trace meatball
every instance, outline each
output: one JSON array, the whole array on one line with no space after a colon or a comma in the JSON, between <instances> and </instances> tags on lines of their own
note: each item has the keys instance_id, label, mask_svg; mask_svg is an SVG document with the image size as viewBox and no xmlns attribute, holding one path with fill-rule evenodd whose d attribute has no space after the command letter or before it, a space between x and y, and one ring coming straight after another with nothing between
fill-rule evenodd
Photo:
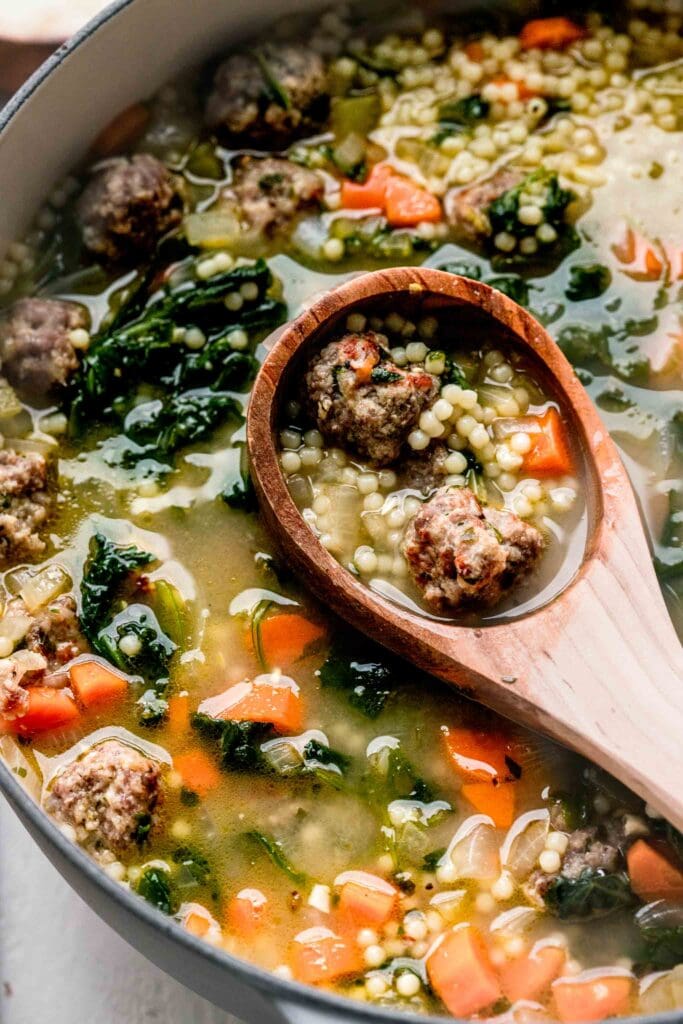
<instances>
[{"instance_id":1,"label":"meatball","mask_svg":"<svg viewBox=\"0 0 683 1024\"><path fill-rule=\"evenodd\" d=\"M29 697L26 687L41 681L47 670L47 661L42 655L32 652L22 650L9 657L0 659L0 718L11 720L24 715L28 709Z\"/></svg>"},{"instance_id":2,"label":"meatball","mask_svg":"<svg viewBox=\"0 0 683 1024\"><path fill-rule=\"evenodd\" d=\"M432 444L429 449L408 457L401 462L401 482L404 487L421 491L426 494L442 485L447 474L446 461L451 452L444 443Z\"/></svg>"},{"instance_id":3,"label":"meatball","mask_svg":"<svg viewBox=\"0 0 683 1024\"><path fill-rule=\"evenodd\" d=\"M328 106L326 71L321 57L307 46L293 43L270 43L257 54L249 53L232 54L218 67L206 107L206 123L221 135L258 143L283 144L297 135L320 124L326 115Z\"/></svg>"},{"instance_id":4,"label":"meatball","mask_svg":"<svg viewBox=\"0 0 683 1024\"><path fill-rule=\"evenodd\" d=\"M79 304L52 299L26 298L14 303L0 326L0 359L4 373L14 387L33 396L47 396L65 385L78 366L78 356L71 337L73 331L87 328L89 324L87 313Z\"/></svg>"},{"instance_id":5,"label":"meatball","mask_svg":"<svg viewBox=\"0 0 683 1024\"><path fill-rule=\"evenodd\" d=\"M150 254L161 236L179 224L183 211L183 200L176 180L159 160L148 154L139 154L129 158L119 158L108 161L97 170L79 199L77 213L85 247L109 264L127 263Z\"/></svg>"},{"instance_id":6,"label":"meatball","mask_svg":"<svg viewBox=\"0 0 683 1024\"><path fill-rule=\"evenodd\" d=\"M371 332L346 334L341 340L330 343L311 361L305 380L308 404L321 432L328 440L345 448L349 447L378 465L387 465L396 459L407 436L416 425L421 413L438 392L438 379L420 369L400 369L390 361L379 343L384 337Z\"/></svg>"},{"instance_id":7,"label":"meatball","mask_svg":"<svg viewBox=\"0 0 683 1024\"><path fill-rule=\"evenodd\" d=\"M468 604L494 605L533 568L543 550L543 537L536 528L523 522L510 512L482 508L472 491L466 488L440 490L424 504L407 528L403 544L403 552L413 576L427 603L441 610L452 610Z\"/></svg>"},{"instance_id":8,"label":"meatball","mask_svg":"<svg viewBox=\"0 0 683 1024\"><path fill-rule=\"evenodd\" d=\"M35 452L19 453L10 449L0 449L0 568L10 567L22 561L33 560L44 552L46 545L40 534L52 511L53 499L49 486L48 464L44 456Z\"/></svg>"},{"instance_id":9,"label":"meatball","mask_svg":"<svg viewBox=\"0 0 683 1024\"><path fill-rule=\"evenodd\" d=\"M524 176L521 171L508 167L503 167L491 177L470 187L449 193L445 205L446 214L449 221L464 236L473 240L480 240L489 236L492 230L487 211L492 202L521 182Z\"/></svg>"},{"instance_id":10,"label":"meatball","mask_svg":"<svg viewBox=\"0 0 683 1024\"><path fill-rule=\"evenodd\" d=\"M261 159L246 156L239 164L232 185L223 191L219 200L219 209L233 209L246 231L261 236L272 236L286 229L298 214L319 204L324 192L323 181L317 173L287 160L271 157Z\"/></svg>"},{"instance_id":11,"label":"meatball","mask_svg":"<svg viewBox=\"0 0 683 1024\"><path fill-rule=\"evenodd\" d=\"M74 827L79 841L98 850L107 849L116 853L124 852L135 840L137 828L142 820L153 814L161 798L160 766L137 750L118 740L109 740L92 748L79 760L69 765L55 780L46 799L45 808L60 822Z\"/></svg>"},{"instance_id":12,"label":"meatball","mask_svg":"<svg viewBox=\"0 0 683 1024\"><path fill-rule=\"evenodd\" d=\"M53 671L87 650L87 644L80 628L75 599L70 595L62 595L49 603L37 613L26 635L26 645L29 650L40 654L46 659L48 670Z\"/></svg>"},{"instance_id":13,"label":"meatball","mask_svg":"<svg viewBox=\"0 0 683 1024\"><path fill-rule=\"evenodd\" d=\"M553 882L559 877L574 880L579 878L586 872L598 872L606 874L613 874L624 870L625 821L623 817L608 817L599 826L593 825L569 831L567 848L562 857L560 868L557 872L549 873L539 869L533 872L524 887L527 897L537 906L544 906L544 897Z\"/></svg>"}]
</instances>

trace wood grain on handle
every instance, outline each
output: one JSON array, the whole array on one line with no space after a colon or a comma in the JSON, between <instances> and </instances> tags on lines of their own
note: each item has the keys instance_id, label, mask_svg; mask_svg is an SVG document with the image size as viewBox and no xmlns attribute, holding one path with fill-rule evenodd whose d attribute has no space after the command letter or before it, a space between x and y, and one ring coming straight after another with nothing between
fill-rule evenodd
<instances>
[{"instance_id":1,"label":"wood grain on handle","mask_svg":"<svg viewBox=\"0 0 683 1024\"><path fill-rule=\"evenodd\" d=\"M633 492L615 446L568 361L540 324L507 297L481 283L433 270L402 268L359 276L324 296L285 330L273 346L256 379L248 412L247 437L254 481L264 517L295 570L323 601L364 633L513 720L544 733L594 760L648 801L679 828L683 829L683 658L659 589ZM454 327L468 324L468 313L486 318L488 337L503 346L511 340L532 352L545 382L558 396L568 422L586 496L588 535L584 559L573 580L548 604L517 620L474 628L413 613L378 595L343 568L317 540L291 499L279 465L274 434L280 404L290 385L289 375L304 345L318 343L351 309L389 300L392 308L409 308L412 318L426 310L452 307Z\"/></svg>"}]
</instances>

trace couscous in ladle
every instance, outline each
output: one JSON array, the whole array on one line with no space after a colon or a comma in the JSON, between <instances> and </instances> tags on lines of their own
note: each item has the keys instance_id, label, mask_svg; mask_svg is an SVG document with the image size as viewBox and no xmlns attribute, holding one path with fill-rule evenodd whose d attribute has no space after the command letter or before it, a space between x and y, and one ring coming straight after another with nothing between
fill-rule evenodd
<instances>
[{"instance_id":1,"label":"couscous in ladle","mask_svg":"<svg viewBox=\"0 0 683 1024\"><path fill-rule=\"evenodd\" d=\"M479 282L431 269L401 268L360 275L323 296L288 326L275 341L256 379L248 412L247 435L253 480L265 520L295 570L324 603L362 632L508 718L543 733L585 755L630 787L677 827L683 829L683 662L680 646L661 595L633 491L615 446L568 361L541 325L508 297ZM517 619L473 627L417 614L375 592L348 571L322 546L290 497L276 449L282 405L300 385L304 350L321 343L352 312L397 309L413 318L452 309L454 333L466 338L468 324L476 324L498 348L513 344L534 358L542 381L558 401L570 426L586 501L588 529L583 559L570 583L547 604Z\"/></svg>"}]
</instances>

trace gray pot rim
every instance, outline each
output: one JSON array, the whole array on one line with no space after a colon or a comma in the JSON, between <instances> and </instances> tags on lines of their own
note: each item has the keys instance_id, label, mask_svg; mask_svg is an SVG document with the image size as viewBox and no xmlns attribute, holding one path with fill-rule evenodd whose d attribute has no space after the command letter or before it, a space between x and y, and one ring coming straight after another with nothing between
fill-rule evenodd
<instances>
[{"instance_id":1,"label":"gray pot rim","mask_svg":"<svg viewBox=\"0 0 683 1024\"><path fill-rule=\"evenodd\" d=\"M53 848L113 901L117 902L151 928L160 931L171 942L211 961L275 1001L300 1007L323 1015L326 1009L333 1016L368 1022L378 1021L423 1024L458 1024L455 1018L393 1011L389 1008L372 1007L295 982L278 978L268 971L219 949L190 934L177 922L151 907L139 896L110 878L82 848L67 838L42 808L31 797L0 757L0 790L21 817L28 819L33 829L40 833L48 846ZM36 91L67 58L76 51L107 22L142 0L114 0L53 53L33 74L7 103L0 113L0 137ZM681 1024L682 1017L679 1011L664 1014L627 1018L635 1024Z\"/></svg>"}]
</instances>

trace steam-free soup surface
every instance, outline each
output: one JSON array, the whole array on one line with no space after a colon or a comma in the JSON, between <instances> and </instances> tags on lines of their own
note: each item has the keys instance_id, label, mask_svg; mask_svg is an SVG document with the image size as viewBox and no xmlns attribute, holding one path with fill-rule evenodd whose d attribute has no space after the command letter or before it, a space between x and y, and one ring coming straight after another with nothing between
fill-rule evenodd
<instances>
[{"instance_id":1,"label":"steam-free soup surface","mask_svg":"<svg viewBox=\"0 0 683 1024\"><path fill-rule=\"evenodd\" d=\"M281 976L400 1010L513 1022L596 1020L681 1007L683 866L681 836L621 786L574 756L468 702L329 618L276 555L258 517L244 456L244 406L269 333L325 289L357 270L421 262L488 282L532 310L570 358L619 446L639 496L664 594L675 623L681 625L681 83L683 52L680 15L651 13L640 5L611 22L594 13L487 27L409 9L369 20L345 8L278 27L126 111L95 140L91 157L47 197L25 239L11 245L0 267L3 316L0 326L0 561L4 575L0 627L0 752L48 814L112 876L197 936ZM528 529L546 531L537 591L516 590L495 614L514 614L565 582L563 565L582 544L582 482L545 426L555 405L506 347L457 339L464 380L442 382L402 442L426 465L442 457L448 494L473 491L484 518L503 506ZM338 532L339 495L351 499L338 556L364 579L403 600L422 600L403 576L400 533L432 498L432 486L403 488L401 461L348 450L303 416L300 401L281 424L282 469L320 538ZM440 379L451 356L430 326L403 314L385 324L347 323L351 333L382 332L395 373L413 365ZM508 421L531 416L554 463L529 466L527 444Z\"/></svg>"}]
</instances>

